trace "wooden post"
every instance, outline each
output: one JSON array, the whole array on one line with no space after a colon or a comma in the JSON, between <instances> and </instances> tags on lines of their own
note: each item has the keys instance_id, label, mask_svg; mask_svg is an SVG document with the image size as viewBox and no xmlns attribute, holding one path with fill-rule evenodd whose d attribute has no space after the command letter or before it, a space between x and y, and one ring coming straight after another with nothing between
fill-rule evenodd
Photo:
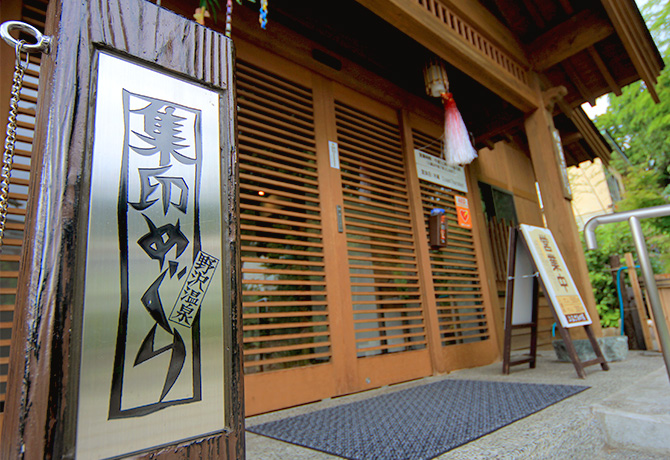
<instances>
[{"instance_id":1,"label":"wooden post","mask_svg":"<svg viewBox=\"0 0 670 460\"><path fill-rule=\"evenodd\" d=\"M35 135L31 195L17 300L22 309L14 319L7 402L0 451L0 458L71 458L83 456L154 458L244 458L244 419L241 345L240 272L235 111L232 66L232 43L225 37L143 0L95 0L86 2L51 0L45 30L54 40L51 54L42 60L37 128ZM201 300L184 300L186 285ZM154 171L153 180L142 181L142 172ZM135 235L147 232L147 246ZM161 354L162 365L150 360ZM182 319L173 315L179 306ZM131 340L142 345L131 349ZM153 217L160 225L148 224Z\"/></svg>"},{"instance_id":2,"label":"wooden post","mask_svg":"<svg viewBox=\"0 0 670 460\"><path fill-rule=\"evenodd\" d=\"M621 298L624 312L623 316L624 330L627 335L630 349L645 349L644 334L641 322L641 318L638 317L637 311L633 311L629 297L628 299L627 287L623 280L624 275L623 271L618 269L621 267L619 254L609 256L609 261L612 272L612 277L615 284L621 286L623 290Z\"/></svg>"},{"instance_id":3,"label":"wooden post","mask_svg":"<svg viewBox=\"0 0 670 460\"><path fill-rule=\"evenodd\" d=\"M545 107L537 109L526 118L525 125L533 167L540 189L544 206L544 213L549 228L552 232L564 257L589 313L594 318L598 317L593 290L589 280L585 257L579 237L570 201L565 198L559 164L556 160L552 132L554 128L553 118L551 114ZM593 327L594 331L597 335L601 334L600 324L596 320Z\"/></svg>"},{"instance_id":4,"label":"wooden post","mask_svg":"<svg viewBox=\"0 0 670 460\"><path fill-rule=\"evenodd\" d=\"M626 253L624 256L628 269L628 273L631 281L637 312L641 323L645 346L647 350L652 350L654 349L648 325L647 318L649 317L653 325L653 315L647 315L644 301L632 253Z\"/></svg>"}]
</instances>

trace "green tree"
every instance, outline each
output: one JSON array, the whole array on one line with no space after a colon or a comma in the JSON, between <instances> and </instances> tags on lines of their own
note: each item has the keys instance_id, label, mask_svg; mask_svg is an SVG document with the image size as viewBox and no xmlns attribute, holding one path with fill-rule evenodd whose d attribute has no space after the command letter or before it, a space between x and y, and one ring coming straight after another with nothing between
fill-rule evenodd
<instances>
[{"instance_id":1,"label":"green tree","mask_svg":"<svg viewBox=\"0 0 670 460\"><path fill-rule=\"evenodd\" d=\"M643 81L639 81L623 88L620 96L608 95L609 105L607 112L597 118L596 123L599 129L606 130L621 147L628 159L615 154L612 160L612 166L621 173L624 180L625 192L623 198L616 206L616 211L624 211L670 203L670 3L666 0L650 0L643 7L642 14L662 56L665 66L658 79L656 89L660 102L655 104ZM607 264L609 255L635 252L628 224L624 223L602 226L597 230L599 246L598 251L587 251L587 263L603 327L618 325L618 300L616 296L616 287ZM670 273L670 217L641 220L653 267L656 273Z\"/></svg>"},{"instance_id":2,"label":"green tree","mask_svg":"<svg viewBox=\"0 0 670 460\"><path fill-rule=\"evenodd\" d=\"M599 129L605 129L623 149L630 160L630 164L616 154L613 159L613 166L624 174L629 173L629 168L641 166L647 169L657 171L660 175L658 185L662 188L663 195L668 195L666 188L670 185L670 11L670 3L665 0L651 0L645 4L642 12L651 33L660 51L666 66L661 72L656 87L660 102L658 104L653 101L643 81L639 81L623 88L621 96L609 95L609 109L595 121Z\"/></svg>"}]
</instances>

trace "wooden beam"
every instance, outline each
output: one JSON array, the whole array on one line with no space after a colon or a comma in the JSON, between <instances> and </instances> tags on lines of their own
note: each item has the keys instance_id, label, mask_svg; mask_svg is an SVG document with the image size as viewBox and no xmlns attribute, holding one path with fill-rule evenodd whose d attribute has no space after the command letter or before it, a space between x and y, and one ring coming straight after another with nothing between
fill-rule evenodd
<instances>
[{"instance_id":1,"label":"wooden beam","mask_svg":"<svg viewBox=\"0 0 670 460\"><path fill-rule=\"evenodd\" d=\"M598 68L603 77L606 81L611 91L617 95L621 95L621 87L616 81L611 74L605 63L597 51L594 46L589 46L587 50Z\"/></svg>"},{"instance_id":2,"label":"wooden beam","mask_svg":"<svg viewBox=\"0 0 670 460\"><path fill-rule=\"evenodd\" d=\"M501 67L497 66L487 55L475 48L472 44L456 34L451 32L445 23L417 2L410 0L356 0L361 4L427 48L440 57L444 59L525 113L533 110L538 107L541 103L531 89Z\"/></svg>"},{"instance_id":3,"label":"wooden beam","mask_svg":"<svg viewBox=\"0 0 670 460\"><path fill-rule=\"evenodd\" d=\"M566 14L571 15L574 13L574 9L571 4L569 0L559 0L560 3L562 7Z\"/></svg>"},{"instance_id":4,"label":"wooden beam","mask_svg":"<svg viewBox=\"0 0 670 460\"><path fill-rule=\"evenodd\" d=\"M583 135L579 132L574 132L576 133L572 133L565 135L561 134L561 139L564 146L568 146L572 144L576 143L583 139Z\"/></svg>"},{"instance_id":5,"label":"wooden beam","mask_svg":"<svg viewBox=\"0 0 670 460\"><path fill-rule=\"evenodd\" d=\"M573 123L585 141L598 158L599 157L605 165L609 165L611 154L611 149L607 143L602 137L593 123L588 117L581 107L571 108L565 101L561 100L556 103L560 109Z\"/></svg>"},{"instance_id":6,"label":"wooden beam","mask_svg":"<svg viewBox=\"0 0 670 460\"><path fill-rule=\"evenodd\" d=\"M533 65L534 70L541 72L563 61L609 36L614 32L614 28L607 19L598 15L592 10L584 10L563 23L544 33L530 44L527 49L529 57Z\"/></svg>"},{"instance_id":7,"label":"wooden beam","mask_svg":"<svg viewBox=\"0 0 670 460\"><path fill-rule=\"evenodd\" d=\"M500 21L487 9L481 3L471 0L440 0L446 7L451 9L472 25L477 25L477 32L488 38L495 44L499 46L504 50L509 53L523 65L529 66L529 62L527 58L526 53L515 34L509 30L505 24Z\"/></svg>"},{"instance_id":8,"label":"wooden beam","mask_svg":"<svg viewBox=\"0 0 670 460\"><path fill-rule=\"evenodd\" d=\"M568 75L569 79L577 89L583 99L590 103L592 106L595 105L595 97L582 81L579 75L573 66L570 61L566 61L561 64L561 66L567 75Z\"/></svg>"},{"instance_id":9,"label":"wooden beam","mask_svg":"<svg viewBox=\"0 0 670 460\"><path fill-rule=\"evenodd\" d=\"M545 29L546 25L545 21L540 12L533 2L530 0L523 0L523 3L531 17L533 21L539 29Z\"/></svg>"}]
</instances>

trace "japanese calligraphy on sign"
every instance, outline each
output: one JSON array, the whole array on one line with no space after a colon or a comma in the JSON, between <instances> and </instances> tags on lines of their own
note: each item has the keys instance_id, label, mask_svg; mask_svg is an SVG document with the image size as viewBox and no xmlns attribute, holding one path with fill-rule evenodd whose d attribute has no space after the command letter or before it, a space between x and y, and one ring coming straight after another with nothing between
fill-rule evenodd
<instances>
[{"instance_id":1,"label":"japanese calligraphy on sign","mask_svg":"<svg viewBox=\"0 0 670 460\"><path fill-rule=\"evenodd\" d=\"M169 320L175 324L190 328L193 326L193 321L197 314L208 287L219 261L214 257L204 253L200 252L196 257L189 274L179 295L170 315Z\"/></svg>"},{"instance_id":2,"label":"japanese calligraphy on sign","mask_svg":"<svg viewBox=\"0 0 670 460\"><path fill-rule=\"evenodd\" d=\"M111 457L224 429L223 314L222 277L218 267L222 258L221 231L220 114L218 93L102 52L98 56L97 91L93 145L78 424L77 452L83 456ZM105 438L112 429L114 443Z\"/></svg>"},{"instance_id":3,"label":"japanese calligraphy on sign","mask_svg":"<svg viewBox=\"0 0 670 460\"><path fill-rule=\"evenodd\" d=\"M414 150L418 177L429 182L434 183L452 189L467 193L468 192L465 173L463 166L452 166L447 164L445 160L417 149Z\"/></svg>"},{"instance_id":4,"label":"japanese calligraphy on sign","mask_svg":"<svg viewBox=\"0 0 670 460\"><path fill-rule=\"evenodd\" d=\"M551 232L547 229L521 224L520 229L525 238L544 285L563 327L573 327L591 324L591 320Z\"/></svg>"}]
</instances>

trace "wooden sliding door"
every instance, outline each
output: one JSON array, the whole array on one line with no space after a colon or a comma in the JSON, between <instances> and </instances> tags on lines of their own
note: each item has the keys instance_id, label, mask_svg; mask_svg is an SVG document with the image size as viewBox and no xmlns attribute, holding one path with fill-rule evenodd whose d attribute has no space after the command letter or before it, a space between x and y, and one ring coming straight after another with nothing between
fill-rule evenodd
<instances>
[{"instance_id":1,"label":"wooden sliding door","mask_svg":"<svg viewBox=\"0 0 670 460\"><path fill-rule=\"evenodd\" d=\"M409 130L401 121L400 112L309 70L242 42L238 46L237 82L239 138L246 413L250 415L417 378L468 365L465 360L478 353L490 359L491 331L473 231L456 225L454 191L417 179L411 147L430 143L434 138L417 128ZM430 252L425 236L428 212L435 206L446 208L450 222L448 248ZM435 146L426 151L434 155Z\"/></svg>"}]
</instances>

